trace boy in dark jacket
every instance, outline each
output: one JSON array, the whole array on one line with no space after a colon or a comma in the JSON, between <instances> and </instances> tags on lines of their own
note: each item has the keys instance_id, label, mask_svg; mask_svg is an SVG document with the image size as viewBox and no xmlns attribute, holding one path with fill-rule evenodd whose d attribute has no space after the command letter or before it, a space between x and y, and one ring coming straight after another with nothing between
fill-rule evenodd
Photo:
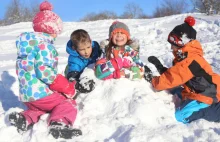
<instances>
[{"instance_id":1,"label":"boy in dark jacket","mask_svg":"<svg viewBox=\"0 0 220 142\"><path fill-rule=\"evenodd\" d=\"M183 24L176 26L171 32L168 37L168 41L171 45L171 48L175 57L171 68L165 68L156 57L152 56L148 58L149 62L153 63L156 67L158 71L161 75L156 77L152 77L152 73L146 65L145 68L145 79L152 83L153 87L157 90L175 89L170 92L177 94L181 101L180 106L176 109L175 116L178 121L185 123L189 123L192 121L203 118L209 121L220 122L220 111L218 111L220 108L220 76L213 72L211 67L208 62L204 59L203 55L203 51L200 43L196 39L196 30L192 27L195 23L195 19L189 15L185 20Z\"/></svg>"}]
</instances>

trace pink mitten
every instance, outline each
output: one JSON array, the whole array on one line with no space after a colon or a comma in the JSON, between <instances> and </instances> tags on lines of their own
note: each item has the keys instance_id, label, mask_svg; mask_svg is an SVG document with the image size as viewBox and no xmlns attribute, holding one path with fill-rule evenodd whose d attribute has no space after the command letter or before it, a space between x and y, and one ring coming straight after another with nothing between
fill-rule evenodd
<instances>
[{"instance_id":1,"label":"pink mitten","mask_svg":"<svg viewBox=\"0 0 220 142\"><path fill-rule=\"evenodd\" d=\"M126 68L132 67L134 63L133 62L132 58L130 57L123 57L123 67Z\"/></svg>"},{"instance_id":2,"label":"pink mitten","mask_svg":"<svg viewBox=\"0 0 220 142\"><path fill-rule=\"evenodd\" d=\"M132 66L132 63L129 58L125 58L124 56L124 58L118 57L117 58L113 58L112 57L111 62L115 70L113 73L113 77L116 78L120 78L121 77L120 72L122 68L128 68Z\"/></svg>"},{"instance_id":3,"label":"pink mitten","mask_svg":"<svg viewBox=\"0 0 220 142\"><path fill-rule=\"evenodd\" d=\"M113 58L112 57L111 62L116 70L121 70L123 67L123 59L120 57L116 57L118 58Z\"/></svg>"},{"instance_id":4,"label":"pink mitten","mask_svg":"<svg viewBox=\"0 0 220 142\"><path fill-rule=\"evenodd\" d=\"M118 57L117 58L111 59L111 63L113 59L114 60L115 60L117 64L118 69L121 70L123 68L128 68L132 66L133 65L132 60L131 58L127 57L122 57L124 58Z\"/></svg>"},{"instance_id":5,"label":"pink mitten","mask_svg":"<svg viewBox=\"0 0 220 142\"><path fill-rule=\"evenodd\" d=\"M54 91L61 92L59 93L63 93L69 98L75 97L74 96L76 92L75 90L75 86L76 82L75 81L73 82L69 82L63 75L59 74L58 74L56 78L53 82L53 83L49 85L49 88Z\"/></svg>"}]
</instances>

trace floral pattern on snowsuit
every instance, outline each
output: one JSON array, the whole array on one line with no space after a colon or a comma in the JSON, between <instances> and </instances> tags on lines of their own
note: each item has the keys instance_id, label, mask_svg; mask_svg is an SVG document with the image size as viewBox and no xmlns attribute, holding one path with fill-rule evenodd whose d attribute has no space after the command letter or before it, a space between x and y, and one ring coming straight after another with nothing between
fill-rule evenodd
<instances>
[{"instance_id":1,"label":"floral pattern on snowsuit","mask_svg":"<svg viewBox=\"0 0 220 142\"><path fill-rule=\"evenodd\" d=\"M132 79L130 80L136 79L140 79L143 77L144 71L144 67L143 69L144 64L143 63L140 59L139 56L139 52L134 50L128 45L126 45L123 51L119 48L115 47L112 48L111 59L116 59L116 61L119 67L120 72L118 73L115 72L115 69L113 64L112 61L107 61L104 56L104 58L98 60L96 64L95 73L97 78L105 80L107 79L116 78L120 78L122 77ZM128 58L126 57L130 58L130 65L126 65L124 64L128 64L126 60L124 60ZM121 58L122 60L122 62L117 59Z\"/></svg>"},{"instance_id":2,"label":"floral pattern on snowsuit","mask_svg":"<svg viewBox=\"0 0 220 142\"><path fill-rule=\"evenodd\" d=\"M53 45L54 39L53 37L48 34L44 33L32 32L25 32L20 35L16 41L16 46L18 51L17 53L16 68L16 72L18 76L19 84L19 92L21 101L25 102L29 102L37 100L45 97L53 93L54 92L50 90L48 85L49 85L53 82L57 75L58 53Z\"/></svg>"}]
</instances>

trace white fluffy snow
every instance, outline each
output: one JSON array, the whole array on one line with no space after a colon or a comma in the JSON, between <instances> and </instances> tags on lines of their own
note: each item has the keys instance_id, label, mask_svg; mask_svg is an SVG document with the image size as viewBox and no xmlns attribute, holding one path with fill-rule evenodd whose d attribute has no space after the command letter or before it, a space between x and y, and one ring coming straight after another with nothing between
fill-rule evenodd
<instances>
[{"instance_id":1,"label":"white fluffy snow","mask_svg":"<svg viewBox=\"0 0 220 142\"><path fill-rule=\"evenodd\" d=\"M82 94L77 98L79 112L74 127L82 129L83 135L69 140L60 139L56 140L50 135L49 136L46 122L48 114L43 115L38 123L34 125L33 129L21 135L17 131L15 127L11 126L8 121L8 114L13 111L22 111L26 107L19 101L18 94L19 96L18 81L15 71L16 51L15 43L16 37L22 32L32 31L32 23L20 23L8 26L4 26L0 27L0 142L53 142L57 141L78 142L209 142L216 142L220 141L220 123L208 122L204 120L198 120L187 125L177 122L174 117L175 107L175 100L173 96L165 91L155 92L152 88L150 84L143 79L138 81L131 81L127 79L123 79L102 81L95 78L93 70L89 68L85 70L82 76L88 76L96 81L96 87L94 91L88 94ZM148 56L154 55L158 57L165 66L170 67L173 57L170 51L170 45L167 41L167 37L170 31L177 25L183 23L184 19L188 14L177 15L154 19L128 20L120 20L128 25L132 36L140 40L140 51L141 59L151 68L155 75L158 75L156 68L147 61ZM216 73L220 73L220 16L207 16L200 14L190 14L196 18L196 23L194 27L197 31L197 38L202 44L204 52L204 56L211 65L213 69ZM92 39L99 42L104 39L108 38L108 28L114 20L102 20L93 22L64 22L64 29L61 35L57 39L55 43L57 49L59 53L59 72L63 73L66 65L68 56L65 50L67 41L68 41L71 33L75 30L81 28L88 31Z\"/></svg>"}]
</instances>

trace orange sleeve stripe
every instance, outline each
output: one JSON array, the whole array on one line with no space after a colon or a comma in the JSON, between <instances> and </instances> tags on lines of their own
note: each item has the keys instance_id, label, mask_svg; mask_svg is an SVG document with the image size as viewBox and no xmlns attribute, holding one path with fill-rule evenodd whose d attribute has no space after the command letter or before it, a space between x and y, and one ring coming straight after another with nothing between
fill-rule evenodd
<instances>
[{"instance_id":1,"label":"orange sleeve stripe","mask_svg":"<svg viewBox=\"0 0 220 142\"><path fill-rule=\"evenodd\" d=\"M158 77L154 77L152 80L152 84L156 90L164 90L168 89L181 85L185 83L193 77L193 75L189 69L188 66L189 65L188 61L183 61L185 62L178 63L174 66L170 68L160 76Z\"/></svg>"}]
</instances>

